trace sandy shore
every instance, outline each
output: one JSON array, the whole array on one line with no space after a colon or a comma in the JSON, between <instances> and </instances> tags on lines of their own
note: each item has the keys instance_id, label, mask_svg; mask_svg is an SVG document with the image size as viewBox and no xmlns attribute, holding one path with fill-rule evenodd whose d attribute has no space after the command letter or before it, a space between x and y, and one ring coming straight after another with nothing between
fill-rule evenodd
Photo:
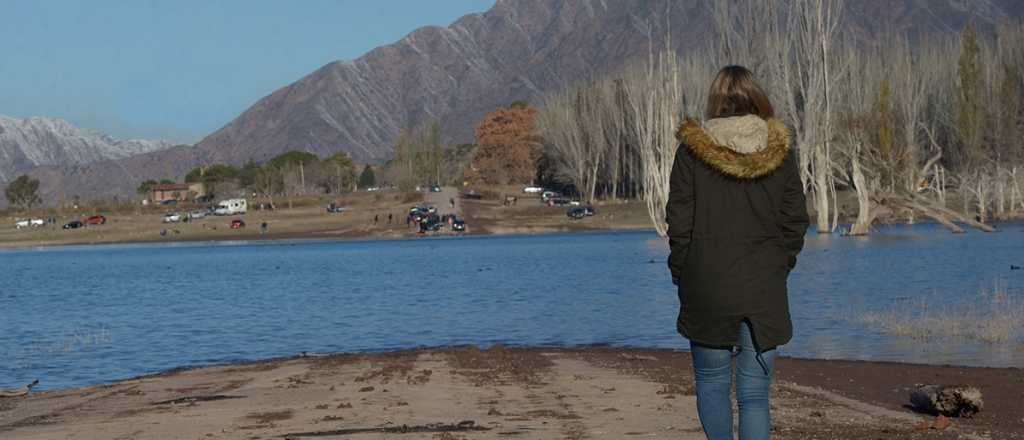
<instances>
[{"instance_id":1,"label":"sandy shore","mask_svg":"<svg viewBox=\"0 0 1024 440\"><path fill-rule=\"evenodd\" d=\"M466 439L703 438L696 412L689 355L683 352L624 349L509 349L498 347L483 351L471 347L376 354L313 356L183 370L80 389L43 392L26 397L0 400L0 437L23 439L268 439L272 438L433 439ZM776 439L1023 439L1024 372L1020 370L937 367L894 364L780 359L773 403ZM909 387L919 382L972 383L984 391L987 409L973 419L954 419L951 428L940 430L917 426L933 419L905 408Z\"/></svg>"},{"instance_id":2,"label":"sandy shore","mask_svg":"<svg viewBox=\"0 0 1024 440\"><path fill-rule=\"evenodd\" d=\"M139 212L121 213L87 210L57 216L57 224L37 228L17 229L13 227L16 217L0 217L0 249L11 249L74 245L219 241L290 240L401 239L418 237L415 227L406 223L409 207L425 201L438 207L440 213L449 213L448 200L455 199L458 205L455 211L467 221L469 235L539 234L590 231L651 229L651 224L645 208L639 203L609 203L598 205L598 215L578 221L566 217L567 207L543 207L536 197L523 197L516 206L506 207L496 200L464 201L458 199L455 188L446 188L444 193L422 193L419 199L411 200L406 193L392 192L347 194L335 199L302 200L302 204L289 209L286 202L278 201L277 211L253 211L241 216L218 217L212 216L186 223L164 224L161 220L164 212L188 212L184 207L151 208ZM108 223L74 230L61 230L60 225L75 219L83 219L94 214L104 214ZM332 201L348 208L341 214L326 213L325 206ZM235 217L246 222L246 228L234 230L228 226ZM265 234L259 227L264 221L270 226ZM48 217L56 214L42 213L31 217Z\"/></svg>"}]
</instances>

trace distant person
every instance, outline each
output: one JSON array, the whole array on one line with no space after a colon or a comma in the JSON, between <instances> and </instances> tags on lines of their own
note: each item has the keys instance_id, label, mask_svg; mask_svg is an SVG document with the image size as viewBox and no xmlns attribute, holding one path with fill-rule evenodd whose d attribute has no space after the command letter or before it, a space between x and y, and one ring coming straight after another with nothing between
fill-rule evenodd
<instances>
[{"instance_id":1,"label":"distant person","mask_svg":"<svg viewBox=\"0 0 1024 440\"><path fill-rule=\"evenodd\" d=\"M719 72L710 87L704 126L688 119L676 133L681 142L671 171L669 200L666 206L670 252L668 263L682 305L676 329L690 341L696 384L698 414L708 440L732 439L732 359L736 365L735 387L739 410L739 436L741 440L769 439L771 428L768 394L778 347L790 341L792 333L786 281L803 246L808 219L795 151L791 150L789 130L775 116L770 101L747 68L730 65Z\"/></svg>"},{"instance_id":2,"label":"distant person","mask_svg":"<svg viewBox=\"0 0 1024 440\"><path fill-rule=\"evenodd\" d=\"M374 216L373 224L376 225L378 224L379 220L379 216L380 215L376 214Z\"/></svg>"},{"instance_id":3,"label":"distant person","mask_svg":"<svg viewBox=\"0 0 1024 440\"><path fill-rule=\"evenodd\" d=\"M260 226L261 230L261 234L266 234L268 231L268 224L265 220L264 222L262 222Z\"/></svg>"},{"instance_id":4,"label":"distant person","mask_svg":"<svg viewBox=\"0 0 1024 440\"><path fill-rule=\"evenodd\" d=\"M450 208L453 209L455 208L455 202L454 198L450 198L449 200Z\"/></svg>"},{"instance_id":5,"label":"distant person","mask_svg":"<svg viewBox=\"0 0 1024 440\"><path fill-rule=\"evenodd\" d=\"M392 225L393 215L392 213L389 213L388 216L388 225Z\"/></svg>"}]
</instances>

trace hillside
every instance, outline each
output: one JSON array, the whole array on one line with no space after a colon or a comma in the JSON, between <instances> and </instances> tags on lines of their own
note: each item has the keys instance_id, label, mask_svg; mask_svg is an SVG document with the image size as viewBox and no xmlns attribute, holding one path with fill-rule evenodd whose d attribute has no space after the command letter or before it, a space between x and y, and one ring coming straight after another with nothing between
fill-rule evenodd
<instances>
[{"instance_id":1,"label":"hillside","mask_svg":"<svg viewBox=\"0 0 1024 440\"><path fill-rule=\"evenodd\" d=\"M324 156L345 150L358 162L379 163L391 157L393 139L401 129L438 119L447 142L470 142L474 123L486 112L520 99L538 103L545 95L586 78L617 70L632 60L659 49L669 35L674 48L681 52L706 44L714 25L711 12L704 1L588 1L500 0L486 12L466 15L447 27L428 26L416 30L393 44L379 47L354 60L332 62L257 101L235 119L200 142L193 148L182 147L133 158L66 167L37 169L33 174L44 178L48 194L75 191L84 197L115 194L129 196L142 178L176 177L200 163L223 162L239 165L250 160L261 161L290 150L308 151ZM969 19L988 29L997 21L1024 17L1024 3L1013 0L849 0L843 28L848 38L877 43L881 30L903 32L919 38L958 32Z\"/></svg>"},{"instance_id":2,"label":"hillside","mask_svg":"<svg viewBox=\"0 0 1024 440\"><path fill-rule=\"evenodd\" d=\"M0 182L12 180L20 173L35 167L44 166L78 166L101 161L125 158L131 156L165 149L175 145L171 142L159 140L119 140L99 132L77 127L62 119L36 117L20 119L0 115Z\"/></svg>"}]
</instances>

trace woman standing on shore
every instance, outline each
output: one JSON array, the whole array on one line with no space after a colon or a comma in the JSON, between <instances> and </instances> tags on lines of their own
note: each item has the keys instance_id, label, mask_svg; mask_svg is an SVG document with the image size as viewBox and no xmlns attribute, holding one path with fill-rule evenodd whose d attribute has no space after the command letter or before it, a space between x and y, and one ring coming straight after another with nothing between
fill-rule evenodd
<instances>
[{"instance_id":1,"label":"woman standing on shore","mask_svg":"<svg viewBox=\"0 0 1024 440\"><path fill-rule=\"evenodd\" d=\"M787 292L787 279L802 248L808 222L806 203L795 152L790 149L788 128L774 116L772 105L750 71L737 65L722 68L711 85L704 126L688 119L676 132L680 143L671 174L667 219L671 251L668 262L682 304L677 325L679 332L690 340L695 376L699 417L709 440L732 439L732 358L736 360L736 385L740 440L768 439L770 434L769 393L777 347L790 341L792 334Z\"/></svg>"}]
</instances>

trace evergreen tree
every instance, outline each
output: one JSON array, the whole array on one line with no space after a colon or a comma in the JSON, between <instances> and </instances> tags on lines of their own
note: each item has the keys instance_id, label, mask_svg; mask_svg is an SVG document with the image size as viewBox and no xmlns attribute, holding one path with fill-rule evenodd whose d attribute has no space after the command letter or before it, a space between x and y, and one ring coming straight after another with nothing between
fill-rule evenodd
<instances>
[{"instance_id":1,"label":"evergreen tree","mask_svg":"<svg viewBox=\"0 0 1024 440\"><path fill-rule=\"evenodd\" d=\"M6 198L10 204L23 210L28 210L42 202L38 194L38 190L40 183L38 179L33 179L26 175L22 175L10 183L5 191Z\"/></svg>"},{"instance_id":2,"label":"evergreen tree","mask_svg":"<svg viewBox=\"0 0 1024 440\"><path fill-rule=\"evenodd\" d=\"M367 188L372 187L376 185L376 181L375 174L371 166L367 165L363 170L359 177L358 183L361 188Z\"/></svg>"},{"instance_id":3,"label":"evergreen tree","mask_svg":"<svg viewBox=\"0 0 1024 440\"><path fill-rule=\"evenodd\" d=\"M157 180L151 179L147 179L139 185L136 192L140 195L148 195L152 189L152 187L158 184Z\"/></svg>"},{"instance_id":4,"label":"evergreen tree","mask_svg":"<svg viewBox=\"0 0 1024 440\"><path fill-rule=\"evenodd\" d=\"M983 95L984 88L983 79L983 68L981 60L981 51L976 31L973 24L968 24L961 34L956 93L956 128L959 133L963 148L964 160L974 163L984 160L985 156L982 143L984 118Z\"/></svg>"}]
</instances>

